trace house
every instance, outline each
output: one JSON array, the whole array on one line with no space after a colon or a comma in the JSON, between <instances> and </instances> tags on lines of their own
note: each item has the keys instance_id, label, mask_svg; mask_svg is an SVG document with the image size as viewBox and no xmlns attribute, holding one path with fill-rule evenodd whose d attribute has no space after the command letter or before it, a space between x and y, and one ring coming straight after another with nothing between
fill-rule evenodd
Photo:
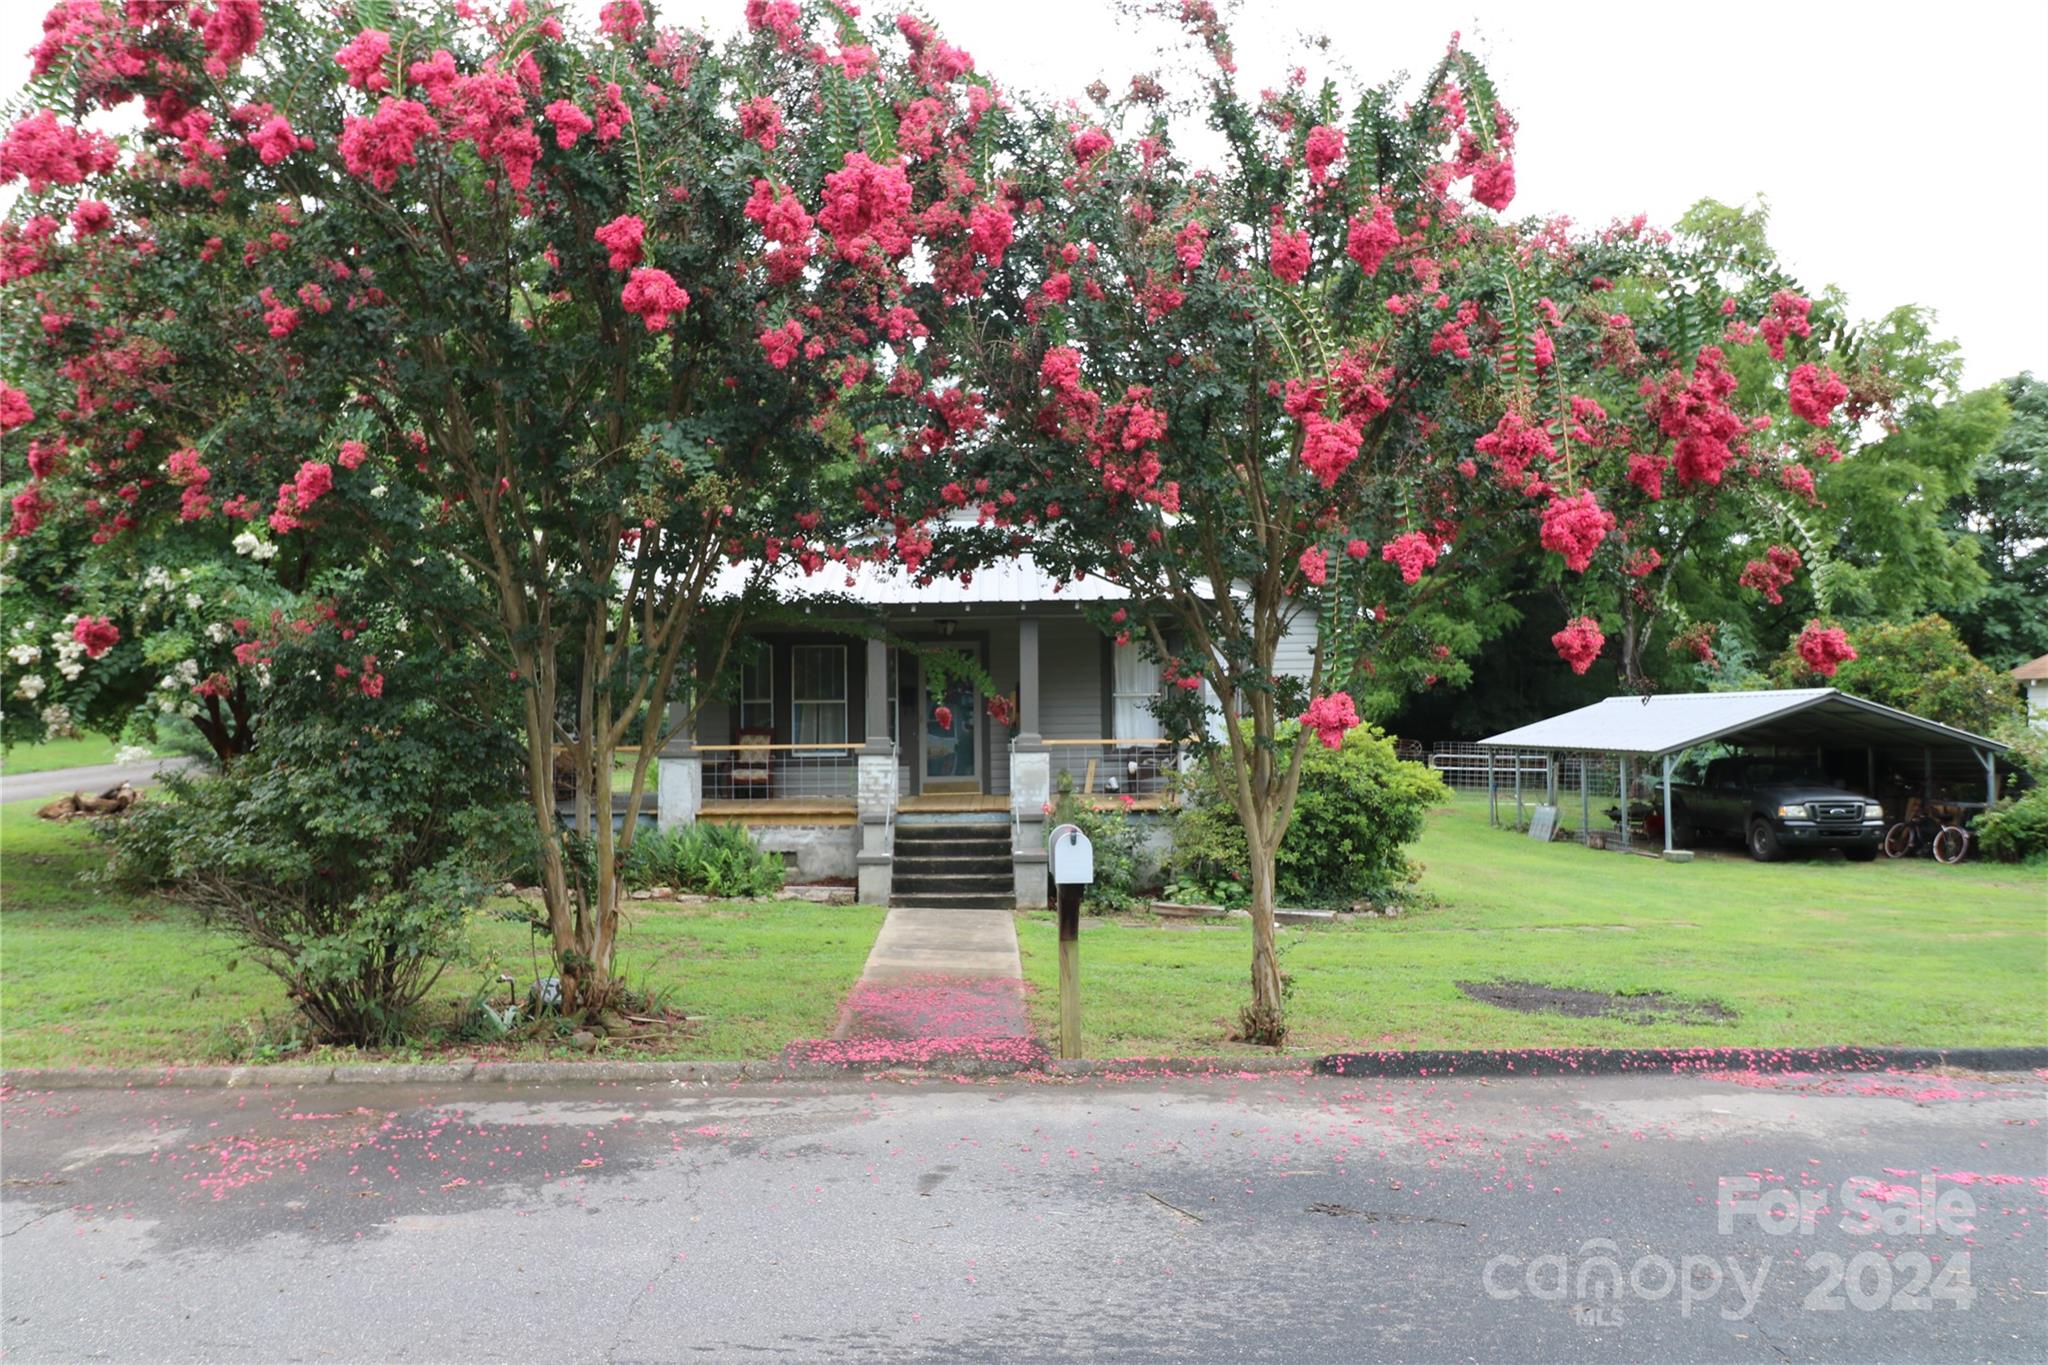
<instances>
[{"instance_id":1,"label":"house","mask_svg":"<svg viewBox=\"0 0 2048 1365\"><path fill-rule=\"evenodd\" d=\"M2029 723L2035 727L2048 728L2048 655L2043 655L2012 669L2009 674L2025 693Z\"/></svg>"},{"instance_id":2,"label":"house","mask_svg":"<svg viewBox=\"0 0 2048 1365\"><path fill-rule=\"evenodd\" d=\"M1045 812L1063 780L1084 798L1155 810L1164 806L1184 749L1164 735L1149 707L1161 688L1160 666L1134 645L1119 645L1084 616L1084 606L1121 601L1122 591L1096 580L1060 581L1022 556L978 569L969 582L918 583L897 565L868 564L777 582L778 596L804 620L764 627L735 646L737 682L730 699L706 702L693 731L665 747L659 763L658 823L665 829L699 820L743 824L805 877L855 877L863 902L1036 906L1045 904ZM1306 676L1314 641L1313 621L1303 619L1282 643L1279 671ZM736 596L749 570L732 568L720 588ZM955 672L928 660L955 654L971 666Z\"/></svg>"}]
</instances>

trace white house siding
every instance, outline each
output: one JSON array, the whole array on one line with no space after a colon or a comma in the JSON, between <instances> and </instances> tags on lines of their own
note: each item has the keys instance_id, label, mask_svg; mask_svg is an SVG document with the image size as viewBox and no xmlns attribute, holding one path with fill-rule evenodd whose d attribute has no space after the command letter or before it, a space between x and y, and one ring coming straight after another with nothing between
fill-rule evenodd
<instances>
[{"instance_id":1,"label":"white house siding","mask_svg":"<svg viewBox=\"0 0 2048 1365\"><path fill-rule=\"evenodd\" d=\"M1312 611L1303 611L1294 618L1279 642L1275 654L1275 672L1280 675L1307 679L1312 671L1317 635L1317 618Z\"/></svg>"}]
</instances>

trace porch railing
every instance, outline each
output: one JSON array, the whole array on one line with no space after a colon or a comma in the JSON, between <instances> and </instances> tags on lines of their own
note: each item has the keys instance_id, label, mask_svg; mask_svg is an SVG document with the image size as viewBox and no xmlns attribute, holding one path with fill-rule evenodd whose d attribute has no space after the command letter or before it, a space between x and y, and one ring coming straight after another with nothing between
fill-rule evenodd
<instances>
[{"instance_id":1,"label":"porch railing","mask_svg":"<svg viewBox=\"0 0 2048 1365\"><path fill-rule=\"evenodd\" d=\"M784 800L797 799L854 801L856 790L858 746L851 744L746 744L694 746L702 764L702 794L705 801Z\"/></svg>"},{"instance_id":2,"label":"porch railing","mask_svg":"<svg viewBox=\"0 0 2048 1365\"><path fill-rule=\"evenodd\" d=\"M1151 806L1164 805L1173 795L1183 764L1186 745L1165 738L1137 739L1049 739L1042 742L1049 755L1052 792L1060 791L1063 774L1071 783L1074 794L1095 801L1129 799Z\"/></svg>"}]
</instances>

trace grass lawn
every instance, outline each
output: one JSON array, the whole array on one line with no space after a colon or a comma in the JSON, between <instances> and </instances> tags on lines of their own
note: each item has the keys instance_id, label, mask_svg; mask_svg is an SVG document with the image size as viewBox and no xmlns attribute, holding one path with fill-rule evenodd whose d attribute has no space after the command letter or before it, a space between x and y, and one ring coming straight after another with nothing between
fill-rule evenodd
<instances>
[{"instance_id":1,"label":"grass lawn","mask_svg":"<svg viewBox=\"0 0 2048 1365\"><path fill-rule=\"evenodd\" d=\"M1432 814L1417 852L1427 903L1396 919L1281 931L1282 970L1294 977L1291 1047L1307 1050L1523 1046L2038 1045L2048 1042L2048 871L1973 861L1952 869L1924 860L1854 865L1832 858L1760 866L1737 854L1678 864L1561 844L1543 845L1488 827L1483 802L1467 799ZM1085 1051L1094 1056L1222 1052L1248 991L1250 932L1246 920L1194 925L1135 918L1084 920L1081 947ZM1502 980L1627 995L1658 991L1672 998L1642 1018L1519 1012L1468 998L1455 983ZM1057 937L1049 914L1018 917L1035 1025L1044 1037L1057 1035ZM1733 1018L1707 1017L1700 1004L1721 1005Z\"/></svg>"},{"instance_id":2,"label":"grass lawn","mask_svg":"<svg viewBox=\"0 0 2048 1365\"><path fill-rule=\"evenodd\" d=\"M0 754L0 772L16 775L44 772L73 767L114 763L119 744L100 735L83 735L76 738L16 745Z\"/></svg>"},{"instance_id":3,"label":"grass lawn","mask_svg":"<svg viewBox=\"0 0 2048 1365\"><path fill-rule=\"evenodd\" d=\"M34 801L0 805L0 1066L17 1067L279 1059L262 1044L281 1035L292 1017L277 979L245 960L235 966L229 941L200 927L190 912L157 899L133 898L78 882L78 875L98 863L85 825L37 821ZM704 1018L686 1034L632 1052L643 1059L770 1058L791 1040L829 1035L841 1000L857 979L883 915L881 909L775 902L674 906L635 902L621 936L618 965L630 985L655 992L673 1010ZM526 983L534 976L524 924L493 915L478 925L477 945L490 961L450 966L430 997L428 1025L447 1023L456 1004L503 969ZM455 1043L444 1048L451 1055L566 1056L566 1047L526 1043L516 1049ZM386 1055L321 1053L320 1060L431 1057L443 1048L429 1039L416 1048Z\"/></svg>"}]
</instances>

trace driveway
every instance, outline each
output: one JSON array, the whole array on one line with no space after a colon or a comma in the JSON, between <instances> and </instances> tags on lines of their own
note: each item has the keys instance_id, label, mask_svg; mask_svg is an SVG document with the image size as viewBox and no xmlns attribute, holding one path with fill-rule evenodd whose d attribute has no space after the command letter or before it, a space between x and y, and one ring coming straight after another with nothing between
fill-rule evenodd
<instances>
[{"instance_id":1,"label":"driveway","mask_svg":"<svg viewBox=\"0 0 2048 1365\"><path fill-rule=\"evenodd\" d=\"M9 1360L681 1360L685 1359L1467 1361L2039 1360L2048 1355L2048 1158L2041 1128L2048 1086L2039 1075L1659 1076L1529 1080L1384 1081L1275 1075L1163 1082L1137 1067L1126 1077L1069 1082L871 1077L819 1084L332 1085L295 1090L13 1091L5 1096L0 1279Z\"/></svg>"},{"instance_id":2,"label":"driveway","mask_svg":"<svg viewBox=\"0 0 2048 1365\"><path fill-rule=\"evenodd\" d=\"M17 775L0 774L0 803L28 800L47 800L76 791L99 793L127 782L139 788L153 784L161 771L184 769L195 765L197 760L185 757L163 757L128 763L104 764Z\"/></svg>"}]
</instances>

